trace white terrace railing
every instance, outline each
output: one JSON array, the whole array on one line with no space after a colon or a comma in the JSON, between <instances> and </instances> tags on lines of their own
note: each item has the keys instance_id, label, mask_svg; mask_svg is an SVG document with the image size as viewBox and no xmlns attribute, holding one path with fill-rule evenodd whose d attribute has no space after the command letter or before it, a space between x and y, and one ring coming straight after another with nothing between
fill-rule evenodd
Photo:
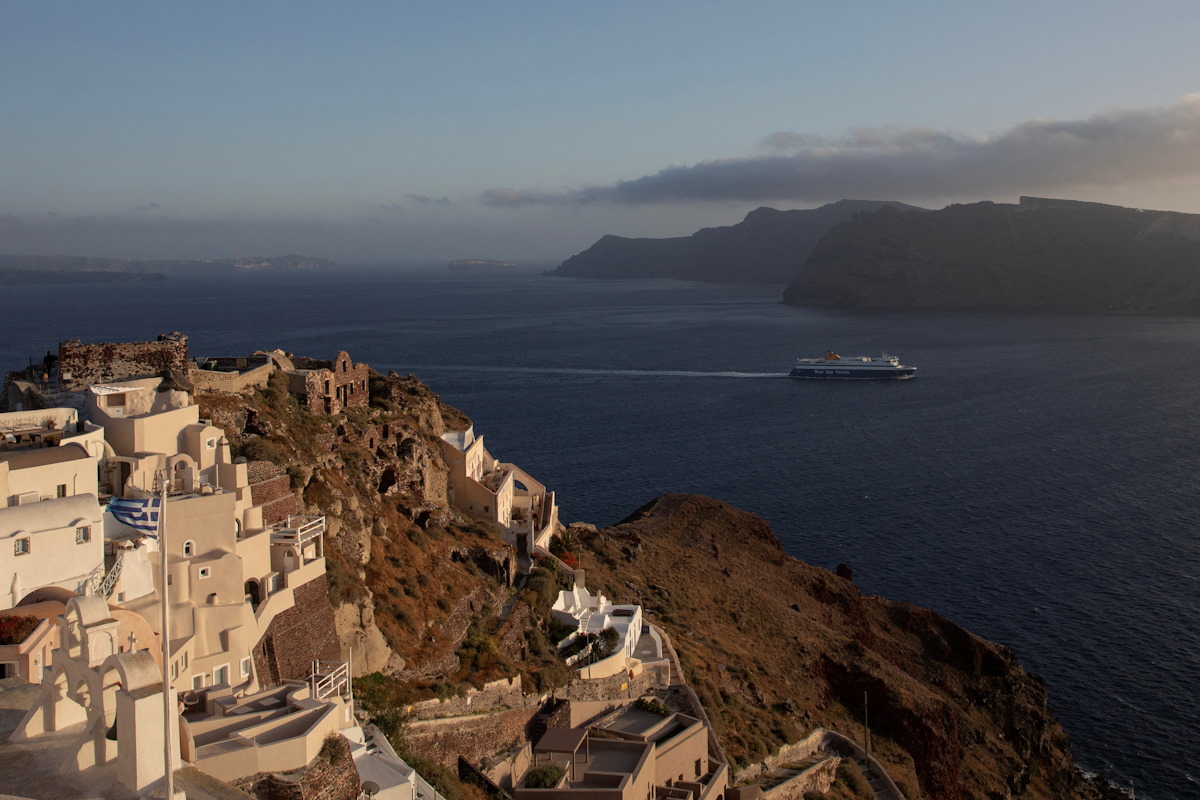
<instances>
[{"instance_id":1,"label":"white terrace railing","mask_svg":"<svg viewBox=\"0 0 1200 800\"><path fill-rule=\"evenodd\" d=\"M345 699L349 699L349 675L347 662L325 661L318 660L312 663L309 681L313 696L318 700L324 700L331 695L337 694Z\"/></svg>"},{"instance_id":2,"label":"white terrace railing","mask_svg":"<svg viewBox=\"0 0 1200 800\"><path fill-rule=\"evenodd\" d=\"M293 516L289 515L286 519L275 523L270 526L272 544L303 544L323 534L326 527L325 517L321 515L303 515Z\"/></svg>"},{"instance_id":3,"label":"white terrace railing","mask_svg":"<svg viewBox=\"0 0 1200 800\"><path fill-rule=\"evenodd\" d=\"M121 573L125 549L118 550L113 566L97 587L96 593L106 598L110 596Z\"/></svg>"}]
</instances>

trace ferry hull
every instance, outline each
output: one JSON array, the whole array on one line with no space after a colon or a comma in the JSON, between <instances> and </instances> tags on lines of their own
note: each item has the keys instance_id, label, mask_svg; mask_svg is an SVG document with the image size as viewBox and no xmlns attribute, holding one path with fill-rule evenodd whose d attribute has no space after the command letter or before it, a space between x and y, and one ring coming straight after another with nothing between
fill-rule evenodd
<instances>
[{"instance_id":1,"label":"ferry hull","mask_svg":"<svg viewBox=\"0 0 1200 800\"><path fill-rule=\"evenodd\" d=\"M810 367L795 367L789 374L794 378L821 379L854 379L897 380L915 377L916 367L884 368L879 369L867 368L848 368L832 366Z\"/></svg>"}]
</instances>

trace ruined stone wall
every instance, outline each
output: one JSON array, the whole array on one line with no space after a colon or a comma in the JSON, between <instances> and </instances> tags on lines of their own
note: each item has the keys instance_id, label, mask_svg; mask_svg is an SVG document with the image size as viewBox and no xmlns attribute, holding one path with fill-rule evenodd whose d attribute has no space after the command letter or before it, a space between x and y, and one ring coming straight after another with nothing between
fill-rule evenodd
<instances>
[{"instance_id":1,"label":"ruined stone wall","mask_svg":"<svg viewBox=\"0 0 1200 800\"><path fill-rule=\"evenodd\" d=\"M497 709L516 709L540 706L540 698L535 695L525 695L522 691L520 677L500 679L487 683L480 689L471 688L464 695L452 697L445 700L434 699L418 702L406 707L405 711L419 719L429 719L474 714Z\"/></svg>"},{"instance_id":2,"label":"ruined stone wall","mask_svg":"<svg viewBox=\"0 0 1200 800\"><path fill-rule=\"evenodd\" d=\"M369 367L364 363L353 363L346 351L340 351L333 367L335 398L341 407L367 407L369 400L369 389L368 385Z\"/></svg>"},{"instance_id":3,"label":"ruined stone wall","mask_svg":"<svg viewBox=\"0 0 1200 800\"><path fill-rule=\"evenodd\" d=\"M157 375L168 369L175 369L186 375L190 369L187 335L176 332L160 335L156 341L142 342L84 344L78 338L60 342L58 367L62 391L81 391L91 384L115 382L131 378Z\"/></svg>"},{"instance_id":4,"label":"ruined stone wall","mask_svg":"<svg viewBox=\"0 0 1200 800\"><path fill-rule=\"evenodd\" d=\"M222 371L202 369L192 369L188 374L189 379L197 390L224 393L240 394L255 388L265 388L275 368L273 363L268 362L267 364L243 371Z\"/></svg>"},{"instance_id":5,"label":"ruined stone wall","mask_svg":"<svg viewBox=\"0 0 1200 800\"><path fill-rule=\"evenodd\" d=\"M526 737L529 724L539 710L537 706L526 709L518 709L474 716L410 722L407 727L406 737L414 752L418 752L451 769L455 769L459 755L476 765L481 759L520 746Z\"/></svg>"},{"instance_id":6,"label":"ruined stone wall","mask_svg":"<svg viewBox=\"0 0 1200 800\"><path fill-rule=\"evenodd\" d=\"M775 755L770 755L762 760L737 771L734 775L734 782L741 784L757 781L760 777L774 770L787 763L801 761L815 753L821 747L825 734L823 729L818 728L810 733L807 737L799 741L783 745Z\"/></svg>"},{"instance_id":7,"label":"ruined stone wall","mask_svg":"<svg viewBox=\"0 0 1200 800\"><path fill-rule=\"evenodd\" d=\"M824 794L829 791L836 778L837 771L841 761L841 757L831 757L805 770L801 773L763 793L764 800L803 800L812 794Z\"/></svg>"},{"instance_id":8,"label":"ruined stone wall","mask_svg":"<svg viewBox=\"0 0 1200 800\"><path fill-rule=\"evenodd\" d=\"M336 414L347 408L368 406L369 400L369 366L364 363L353 363L346 351L341 351L333 363L304 358L293 359L296 369L305 371L289 372L289 389L301 399L312 414Z\"/></svg>"},{"instance_id":9,"label":"ruined stone wall","mask_svg":"<svg viewBox=\"0 0 1200 800\"><path fill-rule=\"evenodd\" d=\"M347 740L339 734L331 734L326 740L320 752L303 771L285 774L262 773L235 781L233 786L260 800L359 800L361 783Z\"/></svg>"},{"instance_id":10,"label":"ruined stone wall","mask_svg":"<svg viewBox=\"0 0 1200 800\"><path fill-rule=\"evenodd\" d=\"M266 633L254 649L253 655L260 682L267 684L289 679L302 680L308 678L313 660L341 661L341 648L336 634L334 614L328 600L327 577L322 576L294 589L295 605L277 616L269 625Z\"/></svg>"}]
</instances>

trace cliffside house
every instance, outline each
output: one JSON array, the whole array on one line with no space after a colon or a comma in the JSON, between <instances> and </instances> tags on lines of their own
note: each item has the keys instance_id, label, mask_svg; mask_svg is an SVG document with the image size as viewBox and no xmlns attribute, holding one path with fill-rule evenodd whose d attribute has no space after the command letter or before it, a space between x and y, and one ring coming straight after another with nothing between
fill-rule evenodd
<instances>
[{"instance_id":1,"label":"cliffside house","mask_svg":"<svg viewBox=\"0 0 1200 800\"><path fill-rule=\"evenodd\" d=\"M502 786L518 800L718 800L728 787L728 766L712 745L713 740L706 726L697 718L677 713L663 715L631 705L608 714L582 728L550 727L536 742L530 743L497 771ZM563 776L553 788L535 788L527 785L531 772L552 763L562 768Z\"/></svg>"},{"instance_id":2,"label":"cliffside house","mask_svg":"<svg viewBox=\"0 0 1200 800\"><path fill-rule=\"evenodd\" d=\"M464 511L481 516L503 527L508 533L508 542L517 546L519 552L549 554L549 540L559 529L558 510L553 492L515 464L500 462L485 449L482 436L476 437L472 426L466 430L445 433L441 438L442 451L450 470L450 499L453 504Z\"/></svg>"}]
</instances>

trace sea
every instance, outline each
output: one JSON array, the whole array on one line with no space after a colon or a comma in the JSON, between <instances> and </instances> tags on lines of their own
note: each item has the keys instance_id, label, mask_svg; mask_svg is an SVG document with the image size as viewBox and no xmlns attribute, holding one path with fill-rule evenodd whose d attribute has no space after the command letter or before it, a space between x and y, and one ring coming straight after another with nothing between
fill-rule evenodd
<instances>
[{"instance_id":1,"label":"sea","mask_svg":"<svg viewBox=\"0 0 1200 800\"><path fill-rule=\"evenodd\" d=\"M688 492L713 496L768 520L789 554L823 568L848 563L861 590L934 609L968 629L1014 649L1024 666L1047 681L1053 709L1073 739L1078 764L1149 800L1200 796L1200 317L1116 314L855 313L784 306L780 286L563 279L523 272L494 275L383 270L174 277L157 283L2 287L0 367L13 370L39 358L61 340L134 341L177 329L188 334L193 357L245 355L261 347L330 359L341 349L380 370L414 374L471 417L492 454L520 465L555 491L565 521L612 525L664 492ZM795 358L821 355L830 348L846 356L893 353L919 368L916 379L901 381L805 381L785 377Z\"/></svg>"}]
</instances>

